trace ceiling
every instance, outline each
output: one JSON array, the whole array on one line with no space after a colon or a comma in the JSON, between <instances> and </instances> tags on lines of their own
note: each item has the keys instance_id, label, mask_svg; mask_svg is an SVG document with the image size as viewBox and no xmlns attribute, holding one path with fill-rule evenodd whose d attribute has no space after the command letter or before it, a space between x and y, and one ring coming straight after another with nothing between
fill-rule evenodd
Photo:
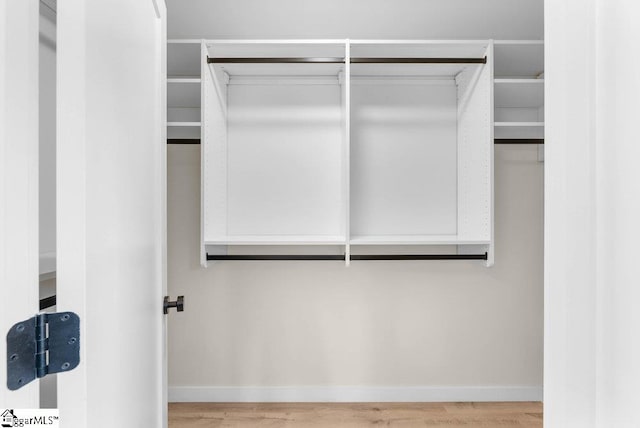
<instances>
[{"instance_id":1,"label":"ceiling","mask_svg":"<svg viewBox=\"0 0 640 428\"><path fill-rule=\"evenodd\" d=\"M350 38L413 39L543 39L543 0L167 0L168 12L168 38Z\"/></svg>"}]
</instances>

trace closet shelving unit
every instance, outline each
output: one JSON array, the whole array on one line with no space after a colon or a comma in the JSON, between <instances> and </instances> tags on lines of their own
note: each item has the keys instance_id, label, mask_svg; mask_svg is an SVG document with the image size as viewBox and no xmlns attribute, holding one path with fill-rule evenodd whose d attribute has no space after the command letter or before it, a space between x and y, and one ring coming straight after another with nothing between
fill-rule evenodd
<instances>
[{"instance_id":1,"label":"closet shelving unit","mask_svg":"<svg viewBox=\"0 0 640 428\"><path fill-rule=\"evenodd\" d=\"M201 40L169 40L167 50L168 63L167 68L167 137L171 143L193 143L200 142L201 136L201 77L200 62Z\"/></svg>"},{"instance_id":2,"label":"closet shelving unit","mask_svg":"<svg viewBox=\"0 0 640 428\"><path fill-rule=\"evenodd\" d=\"M172 143L202 143L202 261L213 260L411 260L445 259L484 260L490 266L493 261L493 70L491 41L287 40L170 40L168 48L168 137Z\"/></svg>"},{"instance_id":3,"label":"closet shelving unit","mask_svg":"<svg viewBox=\"0 0 640 428\"><path fill-rule=\"evenodd\" d=\"M497 143L519 144L541 144L544 140L544 42L539 40L496 40L494 44L495 54L495 78L494 82L495 110L495 137Z\"/></svg>"},{"instance_id":4,"label":"closet shelving unit","mask_svg":"<svg viewBox=\"0 0 640 428\"><path fill-rule=\"evenodd\" d=\"M529 143L535 140L542 142L544 134L544 42L540 40L496 40L494 44L495 56L495 137L498 141L507 139L509 143ZM197 123L202 120L185 120L176 104L171 94L180 91L191 91L200 81L200 67L201 39L173 39L168 41L168 103L169 137L173 143L197 143L200 139ZM200 109L200 103L197 95L192 95L190 104L195 111Z\"/></svg>"},{"instance_id":5,"label":"closet shelving unit","mask_svg":"<svg viewBox=\"0 0 640 428\"><path fill-rule=\"evenodd\" d=\"M341 248L347 243L347 175L346 160L348 148L346 125L348 121L348 66L344 60L347 48L344 41L225 41L204 41L202 56L204 126L202 150L203 228L203 249L206 254L226 257L229 247L312 246L320 253L326 252L326 247Z\"/></svg>"},{"instance_id":6,"label":"closet shelving unit","mask_svg":"<svg viewBox=\"0 0 640 428\"><path fill-rule=\"evenodd\" d=\"M487 254L488 264L492 263L492 145L491 112L492 47L490 41L351 41L351 127L350 138L351 170L350 203L351 207L349 244L355 253L365 249L387 251L390 246L430 247L429 251L445 250L460 255L468 253L475 255ZM386 57L390 60L380 63L360 59Z\"/></svg>"},{"instance_id":7,"label":"closet shelving unit","mask_svg":"<svg viewBox=\"0 0 640 428\"><path fill-rule=\"evenodd\" d=\"M191 40L169 40L168 55L168 137L172 143L202 143L202 262L209 260L345 260L478 259L493 264L493 141L507 143L535 143L543 139L543 44L536 41L492 41L288 40Z\"/></svg>"}]
</instances>

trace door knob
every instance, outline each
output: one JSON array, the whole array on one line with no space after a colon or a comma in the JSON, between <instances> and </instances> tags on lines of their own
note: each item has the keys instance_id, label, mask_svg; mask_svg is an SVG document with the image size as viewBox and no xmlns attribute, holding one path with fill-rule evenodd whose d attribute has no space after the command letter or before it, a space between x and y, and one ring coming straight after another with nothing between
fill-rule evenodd
<instances>
[{"instance_id":1,"label":"door knob","mask_svg":"<svg viewBox=\"0 0 640 428\"><path fill-rule=\"evenodd\" d=\"M176 301L171 301L169 300L169 296L165 296L164 298L163 309L163 313L166 315L168 312L169 308L176 308L177 312L181 312L184 311L184 296L178 296Z\"/></svg>"}]
</instances>

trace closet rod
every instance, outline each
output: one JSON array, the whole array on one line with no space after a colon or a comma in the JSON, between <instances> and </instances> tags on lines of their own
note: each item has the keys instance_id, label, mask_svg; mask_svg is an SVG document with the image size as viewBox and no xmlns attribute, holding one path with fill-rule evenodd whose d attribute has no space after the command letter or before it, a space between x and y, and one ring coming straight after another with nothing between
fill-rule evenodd
<instances>
[{"instance_id":1,"label":"closet rod","mask_svg":"<svg viewBox=\"0 0 640 428\"><path fill-rule=\"evenodd\" d=\"M488 58L418 58L410 57L406 58L394 57L364 57L362 58L351 58L350 62L356 64L369 64L386 63L395 64L399 63L408 64L486 64ZM345 58L327 57L227 57L215 58L207 57L207 63L305 63L345 63Z\"/></svg>"},{"instance_id":2,"label":"closet rod","mask_svg":"<svg viewBox=\"0 0 640 428\"><path fill-rule=\"evenodd\" d=\"M345 259L344 255L213 255L207 254L207 260L222 260L245 261L253 260L274 261L295 261L302 260L300 261L319 260L344 261Z\"/></svg>"},{"instance_id":3,"label":"closet rod","mask_svg":"<svg viewBox=\"0 0 640 428\"><path fill-rule=\"evenodd\" d=\"M207 57L207 63L343 63L345 62L344 58L332 57L231 57L215 58Z\"/></svg>"},{"instance_id":4,"label":"closet rod","mask_svg":"<svg viewBox=\"0 0 640 428\"><path fill-rule=\"evenodd\" d=\"M350 260L376 261L377 260L487 260L488 256L486 252L482 254L402 254L380 255L350 255Z\"/></svg>"},{"instance_id":5,"label":"closet rod","mask_svg":"<svg viewBox=\"0 0 640 428\"><path fill-rule=\"evenodd\" d=\"M493 144L532 144L530 145L539 144L544 144L544 139L495 139ZM167 139L167 144L199 144L201 143L200 139Z\"/></svg>"},{"instance_id":6,"label":"closet rod","mask_svg":"<svg viewBox=\"0 0 640 428\"><path fill-rule=\"evenodd\" d=\"M479 58L417 58L411 57L407 58L385 57L385 58L370 57L366 58L351 58L351 63L359 64L389 63L396 63L411 64L413 63L420 64L486 64L487 60L487 57Z\"/></svg>"},{"instance_id":7,"label":"closet rod","mask_svg":"<svg viewBox=\"0 0 640 428\"><path fill-rule=\"evenodd\" d=\"M199 139L167 139L167 144L201 144L201 140Z\"/></svg>"},{"instance_id":8,"label":"closet rod","mask_svg":"<svg viewBox=\"0 0 640 428\"><path fill-rule=\"evenodd\" d=\"M480 254L401 254L379 255L351 255L349 260L356 261L381 261L404 260L487 260L487 252ZM345 261L345 255L213 255L207 254L207 260L214 261L317 261Z\"/></svg>"},{"instance_id":9,"label":"closet rod","mask_svg":"<svg viewBox=\"0 0 640 428\"><path fill-rule=\"evenodd\" d=\"M39 309L42 310L46 309L50 307L56 306L57 301L57 297L58 296L54 295L46 298L40 299L39 304Z\"/></svg>"}]
</instances>

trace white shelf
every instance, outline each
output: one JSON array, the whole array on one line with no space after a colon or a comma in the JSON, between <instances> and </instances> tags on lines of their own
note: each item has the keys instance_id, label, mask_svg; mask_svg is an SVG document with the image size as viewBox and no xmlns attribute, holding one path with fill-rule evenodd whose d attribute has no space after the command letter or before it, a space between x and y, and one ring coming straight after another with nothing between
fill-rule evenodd
<instances>
[{"instance_id":1,"label":"white shelf","mask_svg":"<svg viewBox=\"0 0 640 428\"><path fill-rule=\"evenodd\" d=\"M494 85L495 108L538 108L544 105L544 79L495 79Z\"/></svg>"},{"instance_id":2,"label":"white shelf","mask_svg":"<svg viewBox=\"0 0 640 428\"><path fill-rule=\"evenodd\" d=\"M495 122L495 126L498 127L544 127L544 122Z\"/></svg>"},{"instance_id":3,"label":"white shelf","mask_svg":"<svg viewBox=\"0 0 640 428\"><path fill-rule=\"evenodd\" d=\"M211 58L228 57L344 57L346 40L236 40L208 40L204 42L207 46L208 54Z\"/></svg>"},{"instance_id":4,"label":"white shelf","mask_svg":"<svg viewBox=\"0 0 640 428\"><path fill-rule=\"evenodd\" d=\"M495 122L494 137L498 139L511 139L544 138L544 122Z\"/></svg>"},{"instance_id":5,"label":"white shelf","mask_svg":"<svg viewBox=\"0 0 640 428\"><path fill-rule=\"evenodd\" d=\"M488 245L490 242L486 240L468 240L460 239L455 235L383 235L379 236L353 236L350 240L350 245Z\"/></svg>"},{"instance_id":6,"label":"white shelf","mask_svg":"<svg viewBox=\"0 0 640 428\"><path fill-rule=\"evenodd\" d=\"M346 241L345 237L341 236L291 235L262 235L254 236L249 235L245 236L229 236L216 238L205 242L205 245L344 245Z\"/></svg>"},{"instance_id":7,"label":"white shelf","mask_svg":"<svg viewBox=\"0 0 640 428\"><path fill-rule=\"evenodd\" d=\"M167 83L170 84L200 84L201 82L201 78L197 77L171 77L167 78Z\"/></svg>"},{"instance_id":8,"label":"white shelf","mask_svg":"<svg viewBox=\"0 0 640 428\"><path fill-rule=\"evenodd\" d=\"M467 57L474 58L481 58L486 54L486 50L489 44L489 40L450 40L446 41L432 40L351 40L351 57L416 57L463 58Z\"/></svg>"},{"instance_id":9,"label":"white shelf","mask_svg":"<svg viewBox=\"0 0 640 428\"><path fill-rule=\"evenodd\" d=\"M201 139L201 122L182 122L167 122L167 139Z\"/></svg>"},{"instance_id":10,"label":"white shelf","mask_svg":"<svg viewBox=\"0 0 640 428\"><path fill-rule=\"evenodd\" d=\"M202 39L168 39L167 42L169 45L176 44L183 44L200 45L202 41Z\"/></svg>"},{"instance_id":11,"label":"white shelf","mask_svg":"<svg viewBox=\"0 0 640 428\"><path fill-rule=\"evenodd\" d=\"M201 122L167 122L167 127L199 127L201 126Z\"/></svg>"},{"instance_id":12,"label":"white shelf","mask_svg":"<svg viewBox=\"0 0 640 428\"><path fill-rule=\"evenodd\" d=\"M342 236L306 236L302 235L290 236L284 236L274 235L272 236L231 236L215 238L205 242L205 245L343 245L347 242ZM488 245L490 241L484 240L478 240L460 239L455 235L402 235L400 236L355 236L350 239L349 243L352 245Z\"/></svg>"},{"instance_id":13,"label":"white shelf","mask_svg":"<svg viewBox=\"0 0 640 428\"><path fill-rule=\"evenodd\" d=\"M544 83L544 79L542 78L495 78L493 83L500 84L521 84L540 83Z\"/></svg>"}]
</instances>

